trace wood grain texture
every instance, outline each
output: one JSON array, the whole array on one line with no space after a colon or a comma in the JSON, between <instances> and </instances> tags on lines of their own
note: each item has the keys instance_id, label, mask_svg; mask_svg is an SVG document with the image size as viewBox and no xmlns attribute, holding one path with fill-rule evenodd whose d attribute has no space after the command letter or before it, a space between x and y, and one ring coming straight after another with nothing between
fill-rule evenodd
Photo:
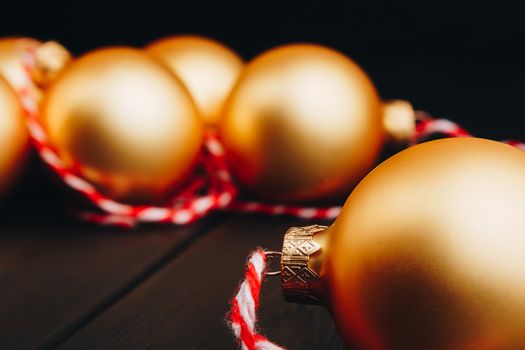
<instances>
[{"instance_id":1,"label":"wood grain texture","mask_svg":"<svg viewBox=\"0 0 525 350\"><path fill-rule=\"evenodd\" d=\"M0 349L50 348L56 345L132 289L186 246L205 229L206 223L180 228L171 226L157 227L153 226L126 232L116 229L108 229L86 226L44 213L40 213L33 207L31 212L15 217L2 217L0 221Z\"/></svg>"},{"instance_id":2,"label":"wood grain texture","mask_svg":"<svg viewBox=\"0 0 525 350\"><path fill-rule=\"evenodd\" d=\"M304 225L308 222L284 218L261 216L238 216L219 225L160 271L65 342L59 349L235 349L236 345L224 320L232 296L240 279L248 253L257 246L273 249L281 249L283 232L291 225ZM271 339L291 349L343 349L328 312L324 307L289 304L283 301L279 286L279 278L273 278L264 284L261 297L260 330Z\"/></svg>"}]
</instances>

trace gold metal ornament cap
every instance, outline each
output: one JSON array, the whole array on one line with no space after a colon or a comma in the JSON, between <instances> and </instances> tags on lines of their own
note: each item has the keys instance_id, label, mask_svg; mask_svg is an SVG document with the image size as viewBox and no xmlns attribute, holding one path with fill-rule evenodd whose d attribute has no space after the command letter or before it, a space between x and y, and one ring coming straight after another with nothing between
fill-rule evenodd
<instances>
[{"instance_id":1,"label":"gold metal ornament cap","mask_svg":"<svg viewBox=\"0 0 525 350\"><path fill-rule=\"evenodd\" d=\"M395 143L405 143L411 140L415 134L416 122L416 114L412 105L408 101L400 100L392 100L388 101L385 101L383 107L383 125L391 141Z\"/></svg>"},{"instance_id":2,"label":"gold metal ornament cap","mask_svg":"<svg viewBox=\"0 0 525 350\"><path fill-rule=\"evenodd\" d=\"M72 56L66 48L56 41L49 41L42 44L36 49L35 56L35 66L32 74L32 78L35 84L41 88L45 88L51 84L68 64L72 60Z\"/></svg>"},{"instance_id":3,"label":"gold metal ornament cap","mask_svg":"<svg viewBox=\"0 0 525 350\"><path fill-rule=\"evenodd\" d=\"M283 295L286 301L307 304L319 304L321 301L318 295L316 295L314 285L320 281L319 271L313 267L310 260L312 255L321 249L321 245L313 239L313 235L317 233L325 230L328 226L316 225L301 227L292 227L288 229L284 237L281 259L281 286Z\"/></svg>"}]
</instances>

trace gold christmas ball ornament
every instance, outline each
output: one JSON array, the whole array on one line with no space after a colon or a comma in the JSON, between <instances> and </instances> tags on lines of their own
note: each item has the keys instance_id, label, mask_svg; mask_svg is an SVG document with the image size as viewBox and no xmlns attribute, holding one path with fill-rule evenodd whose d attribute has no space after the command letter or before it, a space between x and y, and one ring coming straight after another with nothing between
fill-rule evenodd
<instances>
[{"instance_id":1,"label":"gold christmas ball ornament","mask_svg":"<svg viewBox=\"0 0 525 350\"><path fill-rule=\"evenodd\" d=\"M348 199L339 217L330 228L310 227L290 230L286 236L282 259L283 290L288 299L313 302L320 301L330 307L339 330L347 345L363 349L525 349L525 260L522 253L525 241L525 152L501 143L475 138L441 139L417 145L399 153L380 165L359 184ZM310 249L292 249L302 245ZM293 265L299 261L303 266Z\"/></svg>"},{"instance_id":2,"label":"gold christmas ball ornament","mask_svg":"<svg viewBox=\"0 0 525 350\"><path fill-rule=\"evenodd\" d=\"M201 36L183 35L164 38L149 45L146 50L162 60L172 69L187 87L207 125L214 126L218 125L222 116L225 102L240 74L244 65L242 60L233 50L218 42Z\"/></svg>"},{"instance_id":3,"label":"gold christmas ball ornament","mask_svg":"<svg viewBox=\"0 0 525 350\"><path fill-rule=\"evenodd\" d=\"M17 96L15 92L3 78L0 78L0 197L3 197L11 185L14 179L18 173L26 157L28 146L28 136L24 121L24 115Z\"/></svg>"},{"instance_id":4,"label":"gold christmas ball ornament","mask_svg":"<svg viewBox=\"0 0 525 350\"><path fill-rule=\"evenodd\" d=\"M84 178L94 184L105 194L115 199L130 203L151 203L162 199L189 174L195 162L203 141L203 127L195 105L184 86L168 68L143 51L129 48L108 48L91 52L69 64L47 91L42 110L42 121L51 142L60 156L68 165L77 167Z\"/></svg>"},{"instance_id":5,"label":"gold christmas ball ornament","mask_svg":"<svg viewBox=\"0 0 525 350\"><path fill-rule=\"evenodd\" d=\"M363 70L354 62L339 52L321 46L305 44L296 44L276 48L264 53L248 64L229 98L220 130L232 169L238 180L246 189L266 199L290 202L329 200L346 196L357 182L372 168L383 145L382 104L374 86Z\"/></svg>"}]
</instances>

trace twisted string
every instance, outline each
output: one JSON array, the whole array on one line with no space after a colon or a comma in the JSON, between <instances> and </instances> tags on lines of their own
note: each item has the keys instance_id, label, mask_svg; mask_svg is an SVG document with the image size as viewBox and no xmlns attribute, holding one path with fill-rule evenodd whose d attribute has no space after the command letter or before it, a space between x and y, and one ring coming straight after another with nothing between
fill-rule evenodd
<instances>
[{"instance_id":1,"label":"twisted string","mask_svg":"<svg viewBox=\"0 0 525 350\"><path fill-rule=\"evenodd\" d=\"M266 268L266 253L261 249L257 249L252 253L247 262L245 272L245 277L241 283L238 291L231 302L231 308L228 317L228 323L240 345L243 350L281 350L285 349L277 345L258 333L256 329L257 315L257 311L259 304L260 290Z\"/></svg>"},{"instance_id":2,"label":"twisted string","mask_svg":"<svg viewBox=\"0 0 525 350\"><path fill-rule=\"evenodd\" d=\"M340 206L328 207L307 207L282 204L270 204L253 201L248 202L240 201L238 197L239 192L227 165L225 151L216 132L208 131L205 136L205 140L199 163L200 172L196 172L187 187L177 194L164 206L146 205L130 205L118 202L100 192L96 187L84 179L78 169L65 163L49 142L45 130L40 123L39 111L33 89L31 76L35 66L36 48L28 48L23 54L21 60L26 73L25 82L19 92L21 103L26 115L26 121L32 143L43 161L60 177L65 184L88 199L99 211L95 212L85 212L78 214L81 219L101 225L108 225L124 227L132 227L142 222L169 223L179 225L189 224L206 216L213 211L224 210L243 212L254 212L275 215L288 215L306 219L330 220L336 218L341 210ZM434 119L422 112L418 112L418 123L411 144L417 143L434 133L440 133L451 138L471 135L454 122L444 119ZM525 150L525 144L511 140L505 142Z\"/></svg>"},{"instance_id":3,"label":"twisted string","mask_svg":"<svg viewBox=\"0 0 525 350\"><path fill-rule=\"evenodd\" d=\"M108 225L124 227L132 227L142 222L169 223L179 225L185 225L203 218L213 211L222 210L232 210L242 212L256 212L277 215L290 215L302 218L327 220L336 218L339 213L340 207L323 208L268 204L260 202L243 202L238 199L239 192L226 163L226 157L224 149L216 132L208 131L205 136L204 146L200 157L199 167L202 172L196 172L188 186L172 198L167 205L162 206L146 205L130 205L118 202L100 192L95 186L86 181L75 167L67 165L60 157L48 140L45 130L40 123L39 112L35 97L31 88L32 81L31 76L35 66L35 48L29 48L23 53L22 64L26 73L24 86L18 91L21 103L26 115L26 121L32 143L43 161L62 179L65 184L88 199L100 211L96 212L85 212L78 214L81 219L101 225Z\"/></svg>"}]
</instances>

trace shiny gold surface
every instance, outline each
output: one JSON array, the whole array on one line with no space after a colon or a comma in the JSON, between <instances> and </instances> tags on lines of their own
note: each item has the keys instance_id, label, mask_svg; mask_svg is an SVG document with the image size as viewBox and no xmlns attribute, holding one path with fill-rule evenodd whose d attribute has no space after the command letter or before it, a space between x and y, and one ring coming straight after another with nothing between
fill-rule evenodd
<instances>
[{"instance_id":1,"label":"shiny gold surface","mask_svg":"<svg viewBox=\"0 0 525 350\"><path fill-rule=\"evenodd\" d=\"M320 268L313 263L316 255L320 255L320 251L323 247L313 239L313 235L319 232L325 231L328 227L319 225L312 225L303 227L292 227L287 230L284 238L281 256L281 266L280 271L282 292L286 301L313 304L317 304L321 302L316 287L320 281Z\"/></svg>"},{"instance_id":2,"label":"shiny gold surface","mask_svg":"<svg viewBox=\"0 0 525 350\"><path fill-rule=\"evenodd\" d=\"M201 113L207 125L218 125L223 113L225 101L243 69L243 62L237 54L223 44L207 38L196 36L182 35L161 39L149 45L146 50L163 60L179 77L188 89Z\"/></svg>"},{"instance_id":3,"label":"shiny gold surface","mask_svg":"<svg viewBox=\"0 0 525 350\"><path fill-rule=\"evenodd\" d=\"M359 184L346 203L338 220L328 231L329 239L328 251L324 258L326 265L324 278L328 286L330 305L340 332L348 344L355 344L364 349L525 349L525 152L503 144L481 139L459 138L434 141L415 146L394 156L379 166Z\"/></svg>"},{"instance_id":4,"label":"shiny gold surface","mask_svg":"<svg viewBox=\"0 0 525 350\"><path fill-rule=\"evenodd\" d=\"M27 75L22 64L22 55L25 50L29 48L36 48L40 45L39 41L29 38L9 37L11 38L0 38L0 74L16 91L21 88L26 86ZM34 94L38 99L42 98L40 90L34 84L30 84Z\"/></svg>"},{"instance_id":5,"label":"shiny gold surface","mask_svg":"<svg viewBox=\"0 0 525 350\"><path fill-rule=\"evenodd\" d=\"M2 197L8 189L18 173L25 158L28 148L28 137L23 117L23 112L17 98L16 94L4 79L0 77L0 197Z\"/></svg>"},{"instance_id":6,"label":"shiny gold surface","mask_svg":"<svg viewBox=\"0 0 525 350\"><path fill-rule=\"evenodd\" d=\"M247 65L227 104L225 115L221 128L223 141L229 155L229 160L236 177L247 189L263 198L288 202L299 201L331 200L348 195L354 185L372 168L383 143L382 108L376 90L368 77L357 64L336 51L316 45L288 45L265 52Z\"/></svg>"},{"instance_id":7,"label":"shiny gold surface","mask_svg":"<svg viewBox=\"0 0 525 350\"><path fill-rule=\"evenodd\" d=\"M126 48L110 48L91 52L70 64L48 90L43 106L43 122L51 141L65 161L70 164L77 164L84 177L95 184L105 193L113 198L129 202L151 202L165 197L168 191L182 181L194 164L203 139L203 127L195 107L187 91L176 77L165 67L148 55L138 50Z\"/></svg>"}]
</instances>

